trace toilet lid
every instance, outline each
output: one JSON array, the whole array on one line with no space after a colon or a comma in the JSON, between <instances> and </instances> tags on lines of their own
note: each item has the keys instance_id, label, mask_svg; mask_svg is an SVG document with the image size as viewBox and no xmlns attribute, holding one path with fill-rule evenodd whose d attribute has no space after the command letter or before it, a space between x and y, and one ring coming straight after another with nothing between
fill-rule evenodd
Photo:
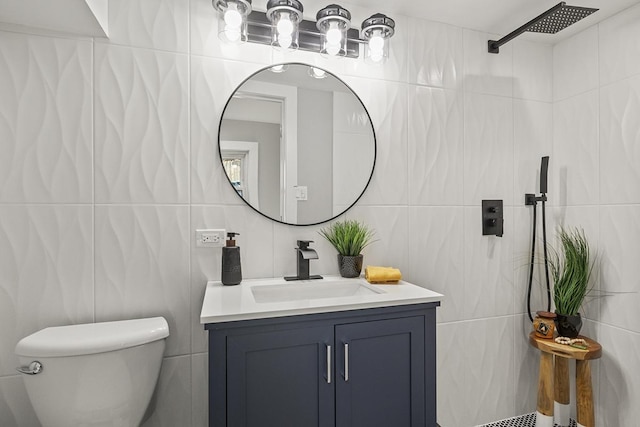
<instances>
[{"instance_id":1,"label":"toilet lid","mask_svg":"<svg viewBox=\"0 0 640 427\"><path fill-rule=\"evenodd\" d=\"M74 325L45 328L26 337L19 341L14 352L19 356L50 357L73 356L99 353L118 350L144 344L166 338L169 334L168 324L163 317L150 318Z\"/></svg>"}]
</instances>

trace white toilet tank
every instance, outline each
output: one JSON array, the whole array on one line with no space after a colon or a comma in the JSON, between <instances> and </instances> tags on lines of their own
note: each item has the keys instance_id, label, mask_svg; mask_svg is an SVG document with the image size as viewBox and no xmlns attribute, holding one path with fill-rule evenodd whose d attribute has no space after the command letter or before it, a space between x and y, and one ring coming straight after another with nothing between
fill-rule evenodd
<instances>
[{"instance_id":1,"label":"white toilet tank","mask_svg":"<svg viewBox=\"0 0 640 427\"><path fill-rule=\"evenodd\" d=\"M23 375L29 397L43 427L62 427L99 426L138 427L153 393L159 374L165 346L165 339L169 334L168 324L163 317L150 318L46 328L22 339L17 345L15 351L19 358L22 372L32 370L31 374Z\"/></svg>"}]
</instances>

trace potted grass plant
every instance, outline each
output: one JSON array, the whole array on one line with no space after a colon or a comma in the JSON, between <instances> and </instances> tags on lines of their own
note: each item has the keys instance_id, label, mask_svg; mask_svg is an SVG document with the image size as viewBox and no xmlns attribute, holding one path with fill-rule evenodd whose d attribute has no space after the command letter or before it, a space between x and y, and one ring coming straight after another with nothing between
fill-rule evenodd
<instances>
[{"instance_id":1,"label":"potted grass plant","mask_svg":"<svg viewBox=\"0 0 640 427\"><path fill-rule=\"evenodd\" d=\"M556 321L558 333L562 336L574 338L579 334L582 323L579 311L589 290L589 284L594 264L591 255L589 244L583 230L559 227L558 236L561 244L559 250L552 251L549 263L554 284L553 289L553 297L557 313Z\"/></svg>"},{"instance_id":2,"label":"potted grass plant","mask_svg":"<svg viewBox=\"0 0 640 427\"><path fill-rule=\"evenodd\" d=\"M362 270L363 262L363 249L375 241L373 238L375 233L364 223L354 220L346 220L333 223L318 232L331 243L338 252L338 260L339 270L342 277L351 278L359 276Z\"/></svg>"}]
</instances>

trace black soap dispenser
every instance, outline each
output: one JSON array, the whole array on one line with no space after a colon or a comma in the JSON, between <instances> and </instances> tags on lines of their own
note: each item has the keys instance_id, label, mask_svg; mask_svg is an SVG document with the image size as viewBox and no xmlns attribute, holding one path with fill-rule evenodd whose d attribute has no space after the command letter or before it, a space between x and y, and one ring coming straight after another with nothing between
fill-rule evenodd
<instances>
[{"instance_id":1,"label":"black soap dispenser","mask_svg":"<svg viewBox=\"0 0 640 427\"><path fill-rule=\"evenodd\" d=\"M230 232L227 235L226 246L222 248L222 266L221 281L223 285L237 285L241 283L242 279L240 247L236 246L235 236L240 233Z\"/></svg>"}]
</instances>

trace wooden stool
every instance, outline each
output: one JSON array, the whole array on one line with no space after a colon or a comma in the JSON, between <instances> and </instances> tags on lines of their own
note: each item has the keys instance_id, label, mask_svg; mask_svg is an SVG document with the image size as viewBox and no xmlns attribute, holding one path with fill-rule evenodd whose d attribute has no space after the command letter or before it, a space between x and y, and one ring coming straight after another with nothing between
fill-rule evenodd
<instances>
[{"instance_id":1,"label":"wooden stool","mask_svg":"<svg viewBox=\"0 0 640 427\"><path fill-rule=\"evenodd\" d=\"M595 341L583 336L578 336L586 341L587 349L581 349L557 343L553 340L540 338L531 332L529 339L531 345L540 350L540 365L538 389L536 427L554 427L554 406L561 408L568 408L569 403L569 370L568 363L569 359L576 359L576 381L577 423L579 427L595 427L591 373L589 361L601 357L601 345ZM567 419L555 421L561 425L568 425L568 410Z\"/></svg>"}]
</instances>

